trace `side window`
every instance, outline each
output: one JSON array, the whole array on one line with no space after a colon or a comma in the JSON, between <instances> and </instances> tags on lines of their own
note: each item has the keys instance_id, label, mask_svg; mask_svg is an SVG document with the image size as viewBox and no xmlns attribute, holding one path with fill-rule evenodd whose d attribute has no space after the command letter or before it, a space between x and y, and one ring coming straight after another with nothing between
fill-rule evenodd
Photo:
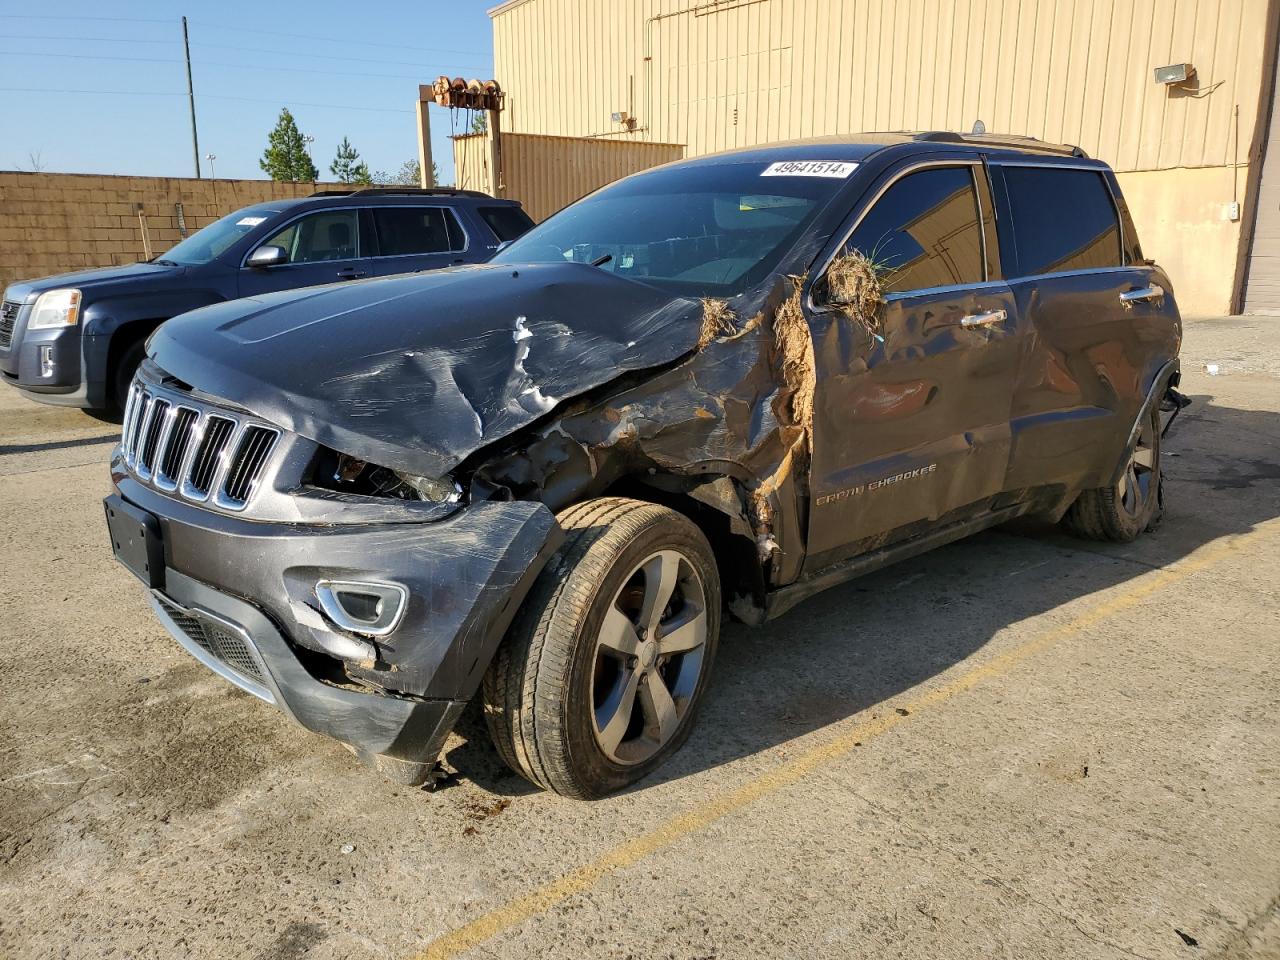
<instances>
[{"instance_id":1,"label":"side window","mask_svg":"<svg viewBox=\"0 0 1280 960\"><path fill-rule=\"evenodd\" d=\"M980 282L985 279L981 227L972 171L965 166L929 168L909 174L895 182L875 203L854 232L848 243L882 268L881 287L887 293Z\"/></svg>"},{"instance_id":2,"label":"side window","mask_svg":"<svg viewBox=\"0 0 1280 960\"><path fill-rule=\"evenodd\" d=\"M477 212L501 242L511 241L522 235L535 224L524 210L516 206L500 206L498 207L478 207Z\"/></svg>"},{"instance_id":3,"label":"side window","mask_svg":"<svg viewBox=\"0 0 1280 960\"><path fill-rule=\"evenodd\" d=\"M380 256L399 256L417 254L443 253L463 249L466 244L465 236L452 210L440 207L421 207L397 206L374 208L373 215L378 235Z\"/></svg>"},{"instance_id":4,"label":"side window","mask_svg":"<svg viewBox=\"0 0 1280 960\"><path fill-rule=\"evenodd\" d=\"M323 211L294 221L263 244L282 247L289 255L289 263L305 263L353 259L359 256L357 214L354 210Z\"/></svg>"},{"instance_id":5,"label":"side window","mask_svg":"<svg viewBox=\"0 0 1280 960\"><path fill-rule=\"evenodd\" d=\"M1026 275L1121 266L1123 262L1116 209L1102 174L1094 171L1063 168L1004 166L1004 175L1014 231L1020 274Z\"/></svg>"}]
</instances>

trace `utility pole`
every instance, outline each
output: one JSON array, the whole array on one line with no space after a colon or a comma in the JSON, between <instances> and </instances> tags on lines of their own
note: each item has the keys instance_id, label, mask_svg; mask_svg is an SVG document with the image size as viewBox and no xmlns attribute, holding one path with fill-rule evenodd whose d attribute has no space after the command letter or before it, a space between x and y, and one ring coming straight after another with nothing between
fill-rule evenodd
<instances>
[{"instance_id":1,"label":"utility pole","mask_svg":"<svg viewBox=\"0 0 1280 960\"><path fill-rule=\"evenodd\" d=\"M418 129L418 153L420 169L420 187L424 189L435 187L434 168L430 139L430 123L428 109L428 104L434 101L433 85L420 84L418 102L416 106Z\"/></svg>"},{"instance_id":2,"label":"utility pole","mask_svg":"<svg viewBox=\"0 0 1280 960\"><path fill-rule=\"evenodd\" d=\"M194 99L190 56L187 18L183 15L182 24L186 70L193 150L193 155L195 167L195 175L197 179L201 178L200 160Z\"/></svg>"}]
</instances>

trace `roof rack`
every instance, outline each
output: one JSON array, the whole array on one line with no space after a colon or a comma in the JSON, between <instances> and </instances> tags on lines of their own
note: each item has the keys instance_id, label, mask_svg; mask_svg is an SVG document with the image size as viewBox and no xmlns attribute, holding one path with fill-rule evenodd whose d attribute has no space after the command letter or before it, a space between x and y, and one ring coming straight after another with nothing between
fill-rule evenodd
<instances>
[{"instance_id":1,"label":"roof rack","mask_svg":"<svg viewBox=\"0 0 1280 960\"><path fill-rule=\"evenodd\" d=\"M493 199L489 194L481 191L448 187L423 188L403 187L367 187L349 190L322 190L311 193L311 197L339 196L400 195L434 195L457 196Z\"/></svg>"},{"instance_id":2,"label":"roof rack","mask_svg":"<svg viewBox=\"0 0 1280 960\"><path fill-rule=\"evenodd\" d=\"M977 144L1034 152L1083 158L1088 158L1087 153L1077 146L1069 144L1056 144L1028 136L997 134L963 134L950 131L927 131L914 134L913 139L917 141Z\"/></svg>"}]
</instances>

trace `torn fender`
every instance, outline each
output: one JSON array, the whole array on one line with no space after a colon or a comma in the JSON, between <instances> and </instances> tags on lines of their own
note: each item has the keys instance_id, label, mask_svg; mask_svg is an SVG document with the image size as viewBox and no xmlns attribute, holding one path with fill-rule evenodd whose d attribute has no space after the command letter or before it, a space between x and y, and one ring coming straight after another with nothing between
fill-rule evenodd
<instances>
[{"instance_id":1,"label":"torn fender","mask_svg":"<svg viewBox=\"0 0 1280 960\"><path fill-rule=\"evenodd\" d=\"M150 344L150 355L166 373L211 396L232 399L253 414L338 451L390 468L428 477L443 477L473 452L541 418L560 403L630 372L668 364L696 348L702 329L702 304L579 262L510 266L480 265L300 290L214 305L177 317L161 327Z\"/></svg>"},{"instance_id":2,"label":"torn fender","mask_svg":"<svg viewBox=\"0 0 1280 960\"><path fill-rule=\"evenodd\" d=\"M508 490L518 498L535 498L557 509L582 497L600 494L625 476L643 477L654 473L687 478L691 487L721 477L732 477L743 496L740 505L728 503L723 496L709 505L728 515L733 532L743 532L741 521L745 513L775 581L785 582L797 575L802 557L803 503L808 446L805 371L812 368L811 346L798 305L800 285L792 278L778 275L760 294L731 301L735 321L731 333L717 307L716 330L696 354L644 381L535 428L535 434L476 468L479 483ZM798 320L801 326L784 332L782 326Z\"/></svg>"}]
</instances>

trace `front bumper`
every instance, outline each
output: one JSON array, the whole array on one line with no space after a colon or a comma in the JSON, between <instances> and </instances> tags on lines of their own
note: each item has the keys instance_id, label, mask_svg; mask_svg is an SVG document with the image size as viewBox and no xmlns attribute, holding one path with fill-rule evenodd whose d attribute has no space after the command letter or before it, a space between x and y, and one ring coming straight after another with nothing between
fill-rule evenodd
<instances>
[{"instance_id":1,"label":"front bumper","mask_svg":"<svg viewBox=\"0 0 1280 960\"><path fill-rule=\"evenodd\" d=\"M82 332L79 326L42 330L27 330L26 325L31 309L30 303L20 307L8 347L0 347L0 378L41 402L86 405L87 391L83 367Z\"/></svg>"},{"instance_id":2,"label":"front bumper","mask_svg":"<svg viewBox=\"0 0 1280 960\"><path fill-rule=\"evenodd\" d=\"M563 536L550 510L537 503L477 503L439 522L327 525L264 523L208 510L168 497L122 474L113 476L119 497L158 518L165 568L152 593L153 609L174 638L211 670L287 713L303 726L347 744L358 756L402 782L419 783L426 777L464 704L471 698L526 592ZM376 638L345 636L323 613L314 590L320 580L388 581L403 585L409 594L403 617L392 634ZM376 657L349 662L333 655L335 637L375 645Z\"/></svg>"}]
</instances>

